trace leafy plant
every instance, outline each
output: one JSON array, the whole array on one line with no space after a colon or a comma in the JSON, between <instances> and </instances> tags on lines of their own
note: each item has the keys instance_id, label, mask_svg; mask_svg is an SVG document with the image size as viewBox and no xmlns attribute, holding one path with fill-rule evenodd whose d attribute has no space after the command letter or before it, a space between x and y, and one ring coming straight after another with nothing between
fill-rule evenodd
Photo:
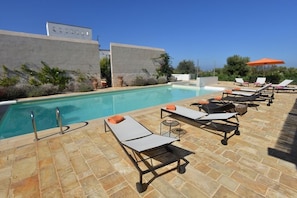
<instances>
[{"instance_id":1,"label":"leafy plant","mask_svg":"<svg viewBox=\"0 0 297 198\"><path fill-rule=\"evenodd\" d=\"M10 76L8 75L9 71L9 69L4 65L2 66L3 70L3 76L4 77L0 78L0 86L7 87L15 85L19 82L19 78L16 76Z\"/></svg>"},{"instance_id":2,"label":"leafy plant","mask_svg":"<svg viewBox=\"0 0 297 198\"><path fill-rule=\"evenodd\" d=\"M37 86L45 84L49 84L49 83L59 87L59 90L63 90L65 89L67 84L72 79L68 76L67 75L65 70L62 70L56 67L52 68L48 66L45 62L41 61L41 62L43 65L40 72L39 72L32 70L26 65L25 64L21 66L22 71L26 73L30 76L29 79L29 84Z\"/></svg>"},{"instance_id":3,"label":"leafy plant","mask_svg":"<svg viewBox=\"0 0 297 198\"><path fill-rule=\"evenodd\" d=\"M227 75L235 76L240 77L246 76L248 74L249 70L248 66L245 64L250 61L248 57L242 57L238 55L233 55L235 56L229 57L227 59L227 63L224 67L224 73Z\"/></svg>"},{"instance_id":4,"label":"leafy plant","mask_svg":"<svg viewBox=\"0 0 297 198\"><path fill-rule=\"evenodd\" d=\"M178 64L178 65L176 69L176 72L182 74L194 74L198 71L197 70L193 61L188 60L184 60L182 61Z\"/></svg>"},{"instance_id":5,"label":"leafy plant","mask_svg":"<svg viewBox=\"0 0 297 198\"><path fill-rule=\"evenodd\" d=\"M157 75L157 79L162 76L165 76L167 78L167 82L169 78L172 74L174 69L173 68L171 65L170 57L168 53L163 53L165 54L161 54L160 57L156 58L155 61L157 61L159 63L159 67L156 70Z\"/></svg>"},{"instance_id":6,"label":"leafy plant","mask_svg":"<svg viewBox=\"0 0 297 198\"><path fill-rule=\"evenodd\" d=\"M108 86L111 86L111 74L110 59L106 57L104 59L103 57L100 61L100 62L101 78L105 78Z\"/></svg>"}]
</instances>

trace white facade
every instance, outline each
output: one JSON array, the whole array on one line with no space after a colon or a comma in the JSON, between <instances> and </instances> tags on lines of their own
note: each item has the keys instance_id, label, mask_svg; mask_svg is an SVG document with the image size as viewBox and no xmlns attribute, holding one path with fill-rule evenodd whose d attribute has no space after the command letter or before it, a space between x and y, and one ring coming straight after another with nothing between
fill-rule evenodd
<instances>
[{"instance_id":1,"label":"white facade","mask_svg":"<svg viewBox=\"0 0 297 198\"><path fill-rule=\"evenodd\" d=\"M89 28L76 26L63 24L51 22L47 22L46 24L47 36L52 36L66 38L80 39L87 40L92 40L92 29Z\"/></svg>"}]
</instances>

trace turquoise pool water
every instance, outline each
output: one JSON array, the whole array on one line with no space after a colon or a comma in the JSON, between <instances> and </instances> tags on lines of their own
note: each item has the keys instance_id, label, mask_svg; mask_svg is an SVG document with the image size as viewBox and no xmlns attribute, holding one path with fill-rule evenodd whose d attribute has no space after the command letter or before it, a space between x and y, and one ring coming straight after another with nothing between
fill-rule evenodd
<instances>
[{"instance_id":1,"label":"turquoise pool water","mask_svg":"<svg viewBox=\"0 0 297 198\"><path fill-rule=\"evenodd\" d=\"M0 122L0 139L2 139L29 133L33 133L33 129L30 115L32 110L35 116L37 131L53 128L57 127L56 118L56 108L58 107L61 113L63 126L75 123L84 122L90 120L112 115L154 106L203 95L212 93L219 90L202 88L181 86L173 86L169 85L159 87L145 88L121 91L116 91L104 93L99 93L76 96L42 100L37 100L29 102L20 102L11 105Z\"/></svg>"}]
</instances>

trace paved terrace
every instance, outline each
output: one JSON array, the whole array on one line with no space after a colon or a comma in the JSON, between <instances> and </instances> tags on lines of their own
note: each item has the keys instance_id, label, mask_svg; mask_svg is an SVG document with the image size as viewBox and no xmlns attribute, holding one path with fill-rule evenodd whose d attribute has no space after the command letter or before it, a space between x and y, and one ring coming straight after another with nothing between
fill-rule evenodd
<instances>
[{"instance_id":1,"label":"paved terrace","mask_svg":"<svg viewBox=\"0 0 297 198\"><path fill-rule=\"evenodd\" d=\"M239 117L241 136L234 135L230 138L227 146L221 145L222 133L204 128L200 128L184 120L179 120L184 133L181 137L181 141L172 144L193 153L185 157L189 162L183 175L174 171L155 177L150 173L144 176L144 182L151 181L146 191L140 194L136 190L135 183L139 181L138 172L116 141L111 132L104 133L103 119L89 121L87 125L83 123L71 125L69 130L63 135L58 134L47 137L37 142L33 141L35 135L32 134L0 141L0 197L112 197L217 197L297 197L297 142L296 131L297 105L296 101L297 93L276 93L274 103L269 107L263 102L259 103L258 109L250 106L247 113ZM159 133L160 121L160 105L152 108L127 113L155 133ZM196 102L198 98L177 102L177 104L188 107L192 102ZM40 136L45 136L50 133L57 133L59 128L42 132ZM218 86L235 86L232 84L225 84L221 82ZM201 97L208 98L217 94Z\"/></svg>"}]
</instances>

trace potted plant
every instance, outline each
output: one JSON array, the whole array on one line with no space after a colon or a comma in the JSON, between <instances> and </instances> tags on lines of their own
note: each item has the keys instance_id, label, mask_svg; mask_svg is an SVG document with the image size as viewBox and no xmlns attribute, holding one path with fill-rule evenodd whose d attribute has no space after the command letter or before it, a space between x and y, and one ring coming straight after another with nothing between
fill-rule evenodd
<instances>
[{"instance_id":1,"label":"potted plant","mask_svg":"<svg viewBox=\"0 0 297 198\"><path fill-rule=\"evenodd\" d=\"M93 90L97 90L98 88L98 80L95 78L92 79Z\"/></svg>"},{"instance_id":2,"label":"potted plant","mask_svg":"<svg viewBox=\"0 0 297 198\"><path fill-rule=\"evenodd\" d=\"M118 83L121 88L123 85L123 76L119 76L117 77L118 79Z\"/></svg>"}]
</instances>

